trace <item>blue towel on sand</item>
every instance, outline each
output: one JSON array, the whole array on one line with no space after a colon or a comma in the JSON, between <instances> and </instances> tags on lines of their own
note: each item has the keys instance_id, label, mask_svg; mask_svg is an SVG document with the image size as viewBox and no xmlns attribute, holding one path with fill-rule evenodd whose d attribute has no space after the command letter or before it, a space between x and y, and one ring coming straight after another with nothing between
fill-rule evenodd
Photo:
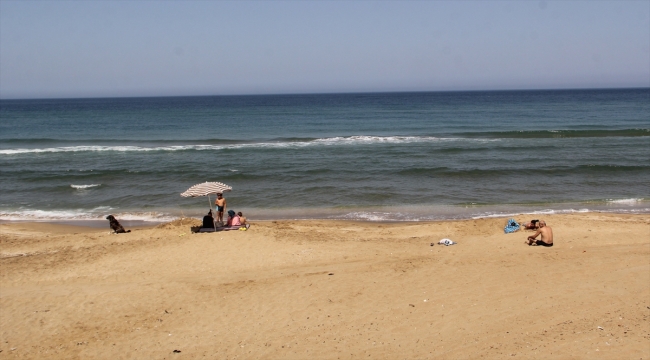
<instances>
[{"instance_id":1,"label":"blue towel on sand","mask_svg":"<svg viewBox=\"0 0 650 360\"><path fill-rule=\"evenodd\" d=\"M505 226L504 231L507 235L507 233L512 233L520 229L520 225L513 219L509 219L508 222L509 223Z\"/></svg>"}]
</instances>

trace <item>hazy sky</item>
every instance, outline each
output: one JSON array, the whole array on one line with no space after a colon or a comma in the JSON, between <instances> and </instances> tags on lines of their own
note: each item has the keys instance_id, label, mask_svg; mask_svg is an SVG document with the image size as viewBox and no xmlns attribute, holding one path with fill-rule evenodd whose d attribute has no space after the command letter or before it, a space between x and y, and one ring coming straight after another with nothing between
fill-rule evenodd
<instances>
[{"instance_id":1,"label":"hazy sky","mask_svg":"<svg viewBox=\"0 0 650 360\"><path fill-rule=\"evenodd\" d=\"M454 90L621 87L650 87L650 0L629 1L238 1L21 1L1 0L0 5L0 98L189 95Z\"/></svg>"}]
</instances>

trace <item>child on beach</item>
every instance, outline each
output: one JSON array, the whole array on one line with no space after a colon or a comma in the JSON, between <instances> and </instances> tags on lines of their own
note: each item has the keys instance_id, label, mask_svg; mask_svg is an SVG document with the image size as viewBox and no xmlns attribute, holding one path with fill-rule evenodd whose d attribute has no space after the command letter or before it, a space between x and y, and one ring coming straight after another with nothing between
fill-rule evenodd
<instances>
[{"instance_id":1,"label":"child on beach","mask_svg":"<svg viewBox=\"0 0 650 360\"><path fill-rule=\"evenodd\" d=\"M223 222L223 214L226 208L226 199L222 197L222 193L217 193L217 198L215 201L215 205L217 213L217 221L222 224Z\"/></svg>"}]
</instances>

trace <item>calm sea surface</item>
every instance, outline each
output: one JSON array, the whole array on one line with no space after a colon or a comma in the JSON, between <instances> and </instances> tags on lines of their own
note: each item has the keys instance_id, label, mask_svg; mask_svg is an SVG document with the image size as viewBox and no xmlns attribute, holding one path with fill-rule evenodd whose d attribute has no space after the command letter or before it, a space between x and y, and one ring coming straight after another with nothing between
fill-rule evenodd
<instances>
[{"instance_id":1,"label":"calm sea surface","mask_svg":"<svg viewBox=\"0 0 650 360\"><path fill-rule=\"evenodd\" d=\"M519 91L295 95L37 100L0 100L0 220L96 220L111 213L124 220L164 221L179 216L199 216L208 210L208 198L182 198L179 194L198 182L219 181L234 187L226 196L229 206L253 219L316 218L383 220L425 220L587 211L650 213L650 89L615 90Z\"/></svg>"}]
</instances>

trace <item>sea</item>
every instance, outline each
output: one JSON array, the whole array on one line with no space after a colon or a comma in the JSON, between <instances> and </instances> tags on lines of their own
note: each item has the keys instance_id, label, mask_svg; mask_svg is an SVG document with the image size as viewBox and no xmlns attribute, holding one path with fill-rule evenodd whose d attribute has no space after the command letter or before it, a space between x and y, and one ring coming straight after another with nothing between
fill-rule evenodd
<instances>
[{"instance_id":1,"label":"sea","mask_svg":"<svg viewBox=\"0 0 650 360\"><path fill-rule=\"evenodd\" d=\"M650 88L624 89L323 94L114 98L0 100L0 221L85 221L97 223L110 213L126 224L166 222L181 217L202 217L215 197L184 198L179 195L193 185L208 181L222 182L232 187L225 195L229 209L241 211L251 220L322 219L377 221L421 221L520 216L539 218L547 214L595 212L636 214L650 212Z\"/></svg>"}]
</instances>

